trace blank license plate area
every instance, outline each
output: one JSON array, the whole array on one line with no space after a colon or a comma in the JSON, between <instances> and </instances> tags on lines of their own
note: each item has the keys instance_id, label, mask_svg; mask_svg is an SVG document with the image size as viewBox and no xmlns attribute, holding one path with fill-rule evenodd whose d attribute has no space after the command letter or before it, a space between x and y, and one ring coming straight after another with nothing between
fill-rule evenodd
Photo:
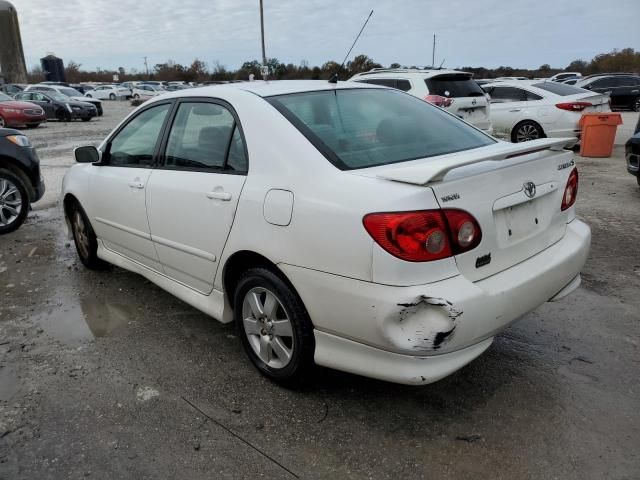
<instances>
[{"instance_id":1,"label":"blank license plate area","mask_svg":"<svg viewBox=\"0 0 640 480\"><path fill-rule=\"evenodd\" d=\"M541 231L546 222L542 215L540 208L541 199L537 199L519 204L514 206L508 207L494 213L494 219L496 224L499 243L503 246L517 242L521 240L532 236Z\"/></svg>"}]
</instances>

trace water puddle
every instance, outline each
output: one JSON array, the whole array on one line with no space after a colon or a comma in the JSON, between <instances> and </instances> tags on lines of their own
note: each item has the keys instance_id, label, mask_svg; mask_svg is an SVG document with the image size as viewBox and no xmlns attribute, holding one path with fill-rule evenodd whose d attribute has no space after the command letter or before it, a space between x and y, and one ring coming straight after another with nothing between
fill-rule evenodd
<instances>
[{"instance_id":1,"label":"water puddle","mask_svg":"<svg viewBox=\"0 0 640 480\"><path fill-rule=\"evenodd\" d=\"M66 343L80 342L110 335L126 325L135 318L136 310L131 306L88 298L83 298L75 301L68 300L59 302L52 308L39 316L37 320L46 334Z\"/></svg>"}]
</instances>

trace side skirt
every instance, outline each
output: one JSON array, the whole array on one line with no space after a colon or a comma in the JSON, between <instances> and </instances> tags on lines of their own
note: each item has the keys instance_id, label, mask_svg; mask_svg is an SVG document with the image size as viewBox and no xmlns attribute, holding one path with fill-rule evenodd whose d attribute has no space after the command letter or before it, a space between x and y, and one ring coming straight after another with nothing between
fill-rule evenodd
<instances>
[{"instance_id":1,"label":"side skirt","mask_svg":"<svg viewBox=\"0 0 640 480\"><path fill-rule=\"evenodd\" d=\"M102 241L98 238L98 247L97 256L103 260L109 263L143 276L164 290L197 309L223 323L230 323L233 319L233 315L230 307L223 292L214 289L210 295L203 295L168 277L152 270L139 263L105 248Z\"/></svg>"}]
</instances>

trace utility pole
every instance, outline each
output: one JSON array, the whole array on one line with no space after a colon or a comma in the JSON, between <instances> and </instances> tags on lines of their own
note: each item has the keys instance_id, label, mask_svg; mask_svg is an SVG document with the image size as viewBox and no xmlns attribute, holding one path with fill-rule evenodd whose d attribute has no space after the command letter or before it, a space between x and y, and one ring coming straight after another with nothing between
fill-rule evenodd
<instances>
[{"instance_id":1,"label":"utility pole","mask_svg":"<svg viewBox=\"0 0 640 480\"><path fill-rule=\"evenodd\" d=\"M432 57L432 61L431 66L434 67L435 65L435 54L436 40L436 36L434 33L433 38Z\"/></svg>"},{"instance_id":2,"label":"utility pole","mask_svg":"<svg viewBox=\"0 0 640 480\"><path fill-rule=\"evenodd\" d=\"M267 64L266 57L265 49L264 30L263 4L263 0L260 0L260 12L261 30L262 52L262 64L265 65Z\"/></svg>"},{"instance_id":3,"label":"utility pole","mask_svg":"<svg viewBox=\"0 0 640 480\"><path fill-rule=\"evenodd\" d=\"M143 58L144 59L144 63L146 71L146 74L149 79L149 71L148 67L147 58L145 55Z\"/></svg>"}]
</instances>

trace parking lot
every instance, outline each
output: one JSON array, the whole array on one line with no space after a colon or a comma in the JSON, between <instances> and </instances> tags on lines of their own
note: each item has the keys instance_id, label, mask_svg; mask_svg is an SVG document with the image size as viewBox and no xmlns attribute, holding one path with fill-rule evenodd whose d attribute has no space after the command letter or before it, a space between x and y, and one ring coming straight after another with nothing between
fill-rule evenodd
<instances>
[{"instance_id":1,"label":"parking lot","mask_svg":"<svg viewBox=\"0 0 640 480\"><path fill-rule=\"evenodd\" d=\"M489 351L449 378L424 387L407 387L322 369L300 390L286 390L261 377L246 359L233 325L219 324L139 276L114 267L102 272L84 270L66 233L57 203L62 176L72 161L73 146L98 143L132 109L127 102L105 102L105 115L88 123L49 123L28 134L39 151L48 191L21 229L0 240L0 479L29 478L408 478L635 479L640 471L640 430L638 373L640 366L640 208L640 188L626 171L621 143L629 136L638 114L626 113L613 158L595 159L576 157L581 179L576 213L592 227L593 241L580 290L558 303L547 303L498 336Z\"/></svg>"}]
</instances>

